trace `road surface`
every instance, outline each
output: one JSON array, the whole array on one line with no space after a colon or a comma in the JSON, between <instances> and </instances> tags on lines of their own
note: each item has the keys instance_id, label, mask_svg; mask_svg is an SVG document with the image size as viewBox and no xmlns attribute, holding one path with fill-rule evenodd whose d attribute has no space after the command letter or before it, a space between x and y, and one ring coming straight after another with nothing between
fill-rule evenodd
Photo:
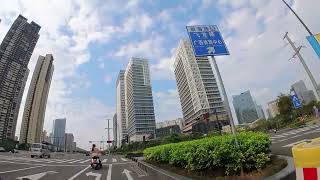
<instances>
[{"instance_id":1,"label":"road surface","mask_svg":"<svg viewBox=\"0 0 320 180\"><path fill-rule=\"evenodd\" d=\"M0 154L0 180L11 180L27 178L31 180L101 180L133 180L137 179L142 180L156 180L155 178L149 175L137 167L136 163L121 156L110 155L101 157L103 164L103 168L99 170L94 170L89 166L91 158L82 154L70 155L48 159L31 158L24 156L16 156L9 154Z\"/></svg>"},{"instance_id":2,"label":"road surface","mask_svg":"<svg viewBox=\"0 0 320 180\"><path fill-rule=\"evenodd\" d=\"M291 150L293 146L302 142L306 140L308 140L320 137L320 124L316 124L314 125L310 125L302 128L291 130L286 131L279 133L273 134L271 137L272 141L271 150L273 154L281 155L292 156L292 150Z\"/></svg>"}]
</instances>

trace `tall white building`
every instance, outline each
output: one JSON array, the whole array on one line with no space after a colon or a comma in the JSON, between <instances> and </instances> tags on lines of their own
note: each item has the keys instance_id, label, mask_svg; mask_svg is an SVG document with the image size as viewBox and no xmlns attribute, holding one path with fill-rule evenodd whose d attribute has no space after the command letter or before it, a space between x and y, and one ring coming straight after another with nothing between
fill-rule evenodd
<instances>
[{"instance_id":1,"label":"tall white building","mask_svg":"<svg viewBox=\"0 0 320 180\"><path fill-rule=\"evenodd\" d=\"M50 53L45 56L39 56L32 78L28 92L24 110L21 126L20 135L20 143L37 143L41 142L41 136L43 131L43 127L45 115L47 100L54 68L53 61L53 57Z\"/></svg>"},{"instance_id":2,"label":"tall white building","mask_svg":"<svg viewBox=\"0 0 320 180\"><path fill-rule=\"evenodd\" d=\"M191 132L197 128L194 127L201 122L204 122L204 120L211 123L210 125L215 126L219 123L219 126L228 124L228 117L220 94L216 79L214 74L210 63L207 57L195 57L189 40L181 40L175 56L174 70L181 104L182 109L183 117L185 124L184 132Z\"/></svg>"},{"instance_id":3,"label":"tall white building","mask_svg":"<svg viewBox=\"0 0 320 180\"><path fill-rule=\"evenodd\" d=\"M154 110L152 93L152 89L150 79L148 60L141 58L132 58L129 63L127 67L124 75L125 93L125 100L126 122L129 140L130 142L135 141L143 141L143 139L147 139L155 137L155 117Z\"/></svg>"},{"instance_id":4,"label":"tall white building","mask_svg":"<svg viewBox=\"0 0 320 180\"><path fill-rule=\"evenodd\" d=\"M117 147L121 147L122 143L126 137L127 135L126 120L125 101L125 90L124 75L125 71L124 70L120 70L116 84L116 105L117 123Z\"/></svg>"}]
</instances>

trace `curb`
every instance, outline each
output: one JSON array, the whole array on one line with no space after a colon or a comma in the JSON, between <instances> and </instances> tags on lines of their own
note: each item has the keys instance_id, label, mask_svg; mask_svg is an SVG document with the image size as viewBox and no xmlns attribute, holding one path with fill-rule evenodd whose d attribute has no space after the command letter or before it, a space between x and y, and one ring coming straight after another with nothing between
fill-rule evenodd
<instances>
[{"instance_id":1,"label":"curb","mask_svg":"<svg viewBox=\"0 0 320 180\"><path fill-rule=\"evenodd\" d=\"M263 179L265 180L278 180L286 178L290 175L295 172L294 161L292 157L286 156L278 155L276 155L280 158L286 159L287 163L287 166L279 172L273 175L266 178Z\"/></svg>"},{"instance_id":2,"label":"curb","mask_svg":"<svg viewBox=\"0 0 320 180\"><path fill-rule=\"evenodd\" d=\"M176 174L172 172L167 171L160 168L152 165L143 161L141 158L132 158L132 160L136 162L139 168L146 172L148 174L152 176L152 177L156 177L157 179L166 180L192 180L192 179Z\"/></svg>"}]
</instances>

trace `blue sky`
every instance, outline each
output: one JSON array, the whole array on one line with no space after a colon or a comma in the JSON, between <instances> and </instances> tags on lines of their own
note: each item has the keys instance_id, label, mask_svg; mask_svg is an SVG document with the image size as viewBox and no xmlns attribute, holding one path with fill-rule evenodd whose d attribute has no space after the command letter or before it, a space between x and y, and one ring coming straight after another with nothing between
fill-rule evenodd
<instances>
[{"instance_id":1,"label":"blue sky","mask_svg":"<svg viewBox=\"0 0 320 180\"><path fill-rule=\"evenodd\" d=\"M156 121L162 121L177 118L182 116L173 70L174 52L181 38L187 38L185 25L214 24L219 26L230 52L230 56L216 57L220 68L229 97L249 89L257 102L265 107L267 102L275 99L280 92L287 93L291 84L301 79L311 88L310 83L303 69L297 60L288 61L292 54L291 50L282 39L286 30L295 42L307 46L303 50L303 55L319 83L319 61L305 39L307 33L294 17L285 7L280 0L173 0L155 1L129 0L106 1L92 0L57 0L53 1L45 0L35 2L31 0L5 0L1 2L0 13L0 39L2 39L17 15L22 14L31 21L35 21L42 26L40 37L28 67L33 71L38 56L48 53L52 53L55 59L55 70L49 95L44 128L51 132L53 118L67 117L67 131L73 133L79 146L88 148L88 140L106 138L104 127L106 123L105 118L112 118L115 111L115 83L119 69L125 69L130 57L144 57L149 59L153 90L156 117ZM320 2L316 0L288 0L289 4L296 10L315 33L320 31L319 12ZM32 77L30 73L20 110L17 133L20 131L20 124L27 90Z\"/></svg>"}]
</instances>

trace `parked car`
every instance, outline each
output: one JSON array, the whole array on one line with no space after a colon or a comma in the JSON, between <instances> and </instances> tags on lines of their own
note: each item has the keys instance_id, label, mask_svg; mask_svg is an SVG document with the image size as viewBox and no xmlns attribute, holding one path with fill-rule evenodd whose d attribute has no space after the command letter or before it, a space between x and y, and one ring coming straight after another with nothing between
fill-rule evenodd
<instances>
[{"instance_id":1,"label":"parked car","mask_svg":"<svg viewBox=\"0 0 320 180\"><path fill-rule=\"evenodd\" d=\"M0 152L6 152L4 148L2 147L0 147Z\"/></svg>"},{"instance_id":2,"label":"parked car","mask_svg":"<svg viewBox=\"0 0 320 180\"><path fill-rule=\"evenodd\" d=\"M33 143L31 146L31 158L36 157L44 158L45 157L50 158L50 152L48 146L44 144L40 143Z\"/></svg>"}]
</instances>

